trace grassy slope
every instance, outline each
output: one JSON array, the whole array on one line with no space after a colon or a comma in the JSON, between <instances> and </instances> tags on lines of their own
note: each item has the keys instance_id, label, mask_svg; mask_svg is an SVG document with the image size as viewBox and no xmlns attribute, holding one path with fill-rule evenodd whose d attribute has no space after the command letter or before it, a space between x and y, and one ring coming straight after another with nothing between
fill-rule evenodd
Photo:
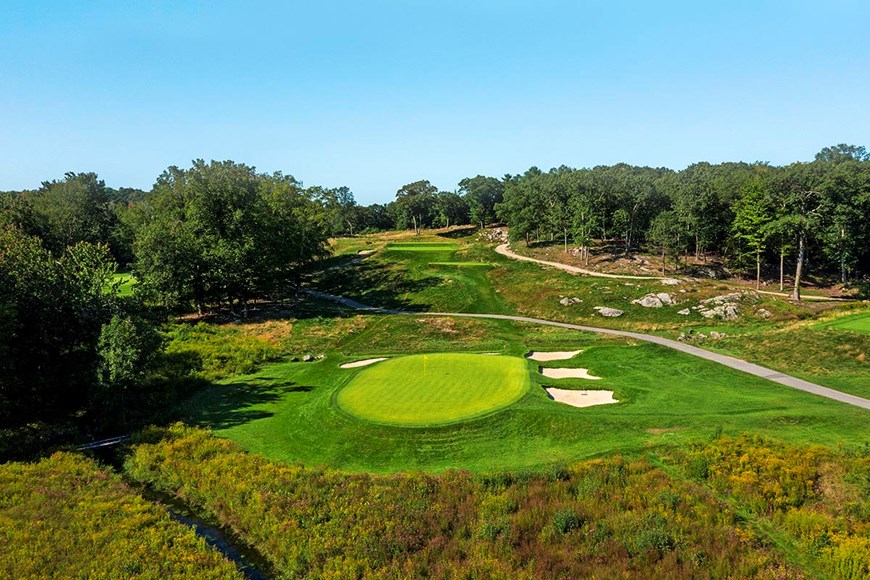
<instances>
[{"instance_id":1,"label":"grassy slope","mask_svg":"<svg viewBox=\"0 0 870 580\"><path fill-rule=\"evenodd\" d=\"M521 397L528 388L526 366L520 358L512 357L477 355L465 353L432 353L394 358L356 372L354 378L336 394L336 403L340 408L357 417L378 423L407 426L429 426L449 423L485 415L509 405Z\"/></svg>"}]
</instances>

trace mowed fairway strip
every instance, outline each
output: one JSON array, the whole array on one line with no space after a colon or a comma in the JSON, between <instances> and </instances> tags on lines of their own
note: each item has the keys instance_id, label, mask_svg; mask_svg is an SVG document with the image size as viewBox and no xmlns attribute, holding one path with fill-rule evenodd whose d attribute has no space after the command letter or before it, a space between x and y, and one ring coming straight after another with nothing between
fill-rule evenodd
<instances>
[{"instance_id":1,"label":"mowed fairway strip","mask_svg":"<svg viewBox=\"0 0 870 580\"><path fill-rule=\"evenodd\" d=\"M858 332L870 334L870 311L840 318L836 320L818 325L819 327Z\"/></svg>"},{"instance_id":2,"label":"mowed fairway strip","mask_svg":"<svg viewBox=\"0 0 870 580\"><path fill-rule=\"evenodd\" d=\"M522 358L459 353L434 353L393 358L359 372L338 394L336 400L339 407L347 413L372 422L411 427L421 427L452 423L484 415L513 404L528 390L530 382L527 364Z\"/></svg>"}]
</instances>

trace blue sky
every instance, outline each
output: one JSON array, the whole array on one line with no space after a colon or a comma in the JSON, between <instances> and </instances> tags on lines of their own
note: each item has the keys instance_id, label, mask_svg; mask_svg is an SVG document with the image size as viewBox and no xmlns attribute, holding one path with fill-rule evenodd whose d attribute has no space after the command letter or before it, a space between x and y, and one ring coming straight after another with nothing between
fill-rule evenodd
<instances>
[{"instance_id":1,"label":"blue sky","mask_svg":"<svg viewBox=\"0 0 870 580\"><path fill-rule=\"evenodd\" d=\"M140 2L4 0L0 6L0 190L36 187L43 179L60 178L65 171L97 171L110 185L148 188L168 165L187 166L192 158L229 159L254 165L261 171L283 170L309 185L350 186L360 203L387 202L403 183L426 178L442 189L452 189L466 175L518 173L535 164L544 169L563 164L578 167L620 162L681 168L695 161L767 161L777 164L810 159L822 147L842 142L870 146L870 50L870 3L865 1L719 2L374 1L360 2L156 1Z\"/></svg>"}]
</instances>

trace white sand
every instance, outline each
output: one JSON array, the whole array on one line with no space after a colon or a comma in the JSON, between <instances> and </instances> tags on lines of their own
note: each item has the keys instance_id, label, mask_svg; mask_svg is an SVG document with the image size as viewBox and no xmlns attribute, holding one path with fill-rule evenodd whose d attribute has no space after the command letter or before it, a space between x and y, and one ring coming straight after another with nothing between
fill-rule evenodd
<instances>
[{"instance_id":1,"label":"white sand","mask_svg":"<svg viewBox=\"0 0 870 580\"><path fill-rule=\"evenodd\" d=\"M545 352L534 351L528 354L527 357L532 360L543 362L559 360L568 360L581 353L581 349L576 351L567 351Z\"/></svg>"},{"instance_id":2,"label":"white sand","mask_svg":"<svg viewBox=\"0 0 870 580\"><path fill-rule=\"evenodd\" d=\"M540 371L545 377L558 379L565 378L577 378L593 380L600 380L601 377L594 376L589 374L587 369L581 368L545 368L541 367Z\"/></svg>"},{"instance_id":3,"label":"white sand","mask_svg":"<svg viewBox=\"0 0 870 580\"><path fill-rule=\"evenodd\" d=\"M545 388L547 392L555 401L577 407L586 407L605 404L618 403L619 401L613 399L613 391L599 390L569 390L553 388Z\"/></svg>"},{"instance_id":4,"label":"white sand","mask_svg":"<svg viewBox=\"0 0 870 580\"><path fill-rule=\"evenodd\" d=\"M340 368L345 369L362 367L386 360L388 358L372 358L353 362L340 365Z\"/></svg>"}]
</instances>

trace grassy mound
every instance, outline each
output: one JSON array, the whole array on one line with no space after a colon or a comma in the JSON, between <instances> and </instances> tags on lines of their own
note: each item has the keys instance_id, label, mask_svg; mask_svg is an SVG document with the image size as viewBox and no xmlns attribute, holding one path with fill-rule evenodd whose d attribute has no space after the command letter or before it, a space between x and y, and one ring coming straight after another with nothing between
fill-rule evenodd
<instances>
[{"instance_id":1,"label":"grassy mound","mask_svg":"<svg viewBox=\"0 0 870 580\"><path fill-rule=\"evenodd\" d=\"M381 363L358 373L350 383L339 392L336 399L340 408L353 415L373 422L405 426L427 426L451 423L484 415L505 407L519 399L530 385L525 361L518 358L459 353L435 353L395 358Z\"/></svg>"}]
</instances>

